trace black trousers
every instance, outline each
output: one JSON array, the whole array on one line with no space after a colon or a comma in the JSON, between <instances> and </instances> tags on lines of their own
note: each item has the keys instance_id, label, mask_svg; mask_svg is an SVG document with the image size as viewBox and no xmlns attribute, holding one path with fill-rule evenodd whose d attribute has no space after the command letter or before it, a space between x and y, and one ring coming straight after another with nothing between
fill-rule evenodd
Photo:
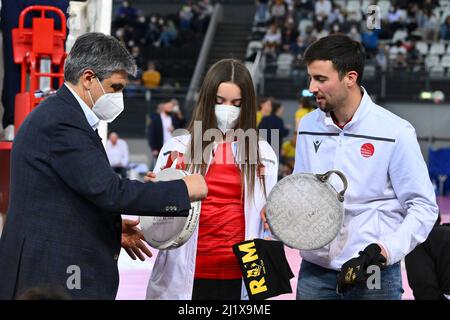
<instances>
[{"instance_id":1,"label":"black trousers","mask_svg":"<svg viewBox=\"0 0 450 320\"><path fill-rule=\"evenodd\" d=\"M215 279L194 279L194 284L193 289L192 300L241 300L241 291L242 279L233 279L229 280Z\"/></svg>"}]
</instances>

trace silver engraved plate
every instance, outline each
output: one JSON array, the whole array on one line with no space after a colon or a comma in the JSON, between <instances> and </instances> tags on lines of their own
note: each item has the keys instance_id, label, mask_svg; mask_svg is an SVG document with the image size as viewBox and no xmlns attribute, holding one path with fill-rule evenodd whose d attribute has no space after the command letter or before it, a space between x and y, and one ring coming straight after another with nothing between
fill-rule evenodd
<instances>
[{"instance_id":1,"label":"silver engraved plate","mask_svg":"<svg viewBox=\"0 0 450 320\"><path fill-rule=\"evenodd\" d=\"M141 228L144 235L145 239L150 246L157 249L171 249L179 247L189 239L198 224L201 206L201 201L191 203L191 209L187 217L155 216L141 216ZM189 174L184 171L171 168L168 168L161 171L156 174L156 181L168 181L180 179ZM172 206L168 206L168 214L172 208Z\"/></svg>"},{"instance_id":2,"label":"silver engraved plate","mask_svg":"<svg viewBox=\"0 0 450 320\"><path fill-rule=\"evenodd\" d=\"M267 221L272 233L289 247L304 250L312 250L320 248L328 244L336 237L342 226L344 214L343 197L345 191L348 186L344 175L337 171L330 171L323 175L319 175L303 173L294 174L284 178L277 183L270 193L268 198L266 210ZM335 173L339 175L344 182L344 190L338 193L327 181L331 173Z\"/></svg>"}]
</instances>

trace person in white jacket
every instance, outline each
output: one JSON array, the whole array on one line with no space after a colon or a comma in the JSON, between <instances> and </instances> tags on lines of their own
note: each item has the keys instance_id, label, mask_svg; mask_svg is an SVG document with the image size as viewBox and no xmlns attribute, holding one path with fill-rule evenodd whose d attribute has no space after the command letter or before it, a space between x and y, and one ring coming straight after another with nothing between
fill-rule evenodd
<instances>
[{"instance_id":1,"label":"person in white jacket","mask_svg":"<svg viewBox=\"0 0 450 320\"><path fill-rule=\"evenodd\" d=\"M237 259L232 250L232 245L246 240L265 237L261 213L265 207L267 196L277 181L278 162L272 147L265 141L259 139L256 134L256 97L251 77L245 65L233 59L224 59L214 64L206 74L192 118L186 134L173 137L163 146L154 169L154 173L168 167L173 167L202 174L207 182L209 195L202 202L199 224L191 237L184 245L172 250L159 250L147 288L147 299L195 300L200 299L248 299ZM239 133L248 134L246 138ZM153 178L154 174L146 178Z\"/></svg>"},{"instance_id":2,"label":"person in white jacket","mask_svg":"<svg viewBox=\"0 0 450 320\"><path fill-rule=\"evenodd\" d=\"M310 79L309 91L315 95L318 108L303 118L298 133L294 173L323 173L329 170L339 170L347 177L348 185L344 203L345 215L342 229L334 240L323 248L311 251L301 251L302 260L297 287L297 299L401 299L402 285L400 261L421 242L425 241L439 215L435 195L413 126L408 122L374 103L361 84L365 58L365 52L361 44L343 35L331 35L315 42L305 51L304 59ZM338 190L342 189L342 183L336 179L331 181Z\"/></svg>"}]
</instances>

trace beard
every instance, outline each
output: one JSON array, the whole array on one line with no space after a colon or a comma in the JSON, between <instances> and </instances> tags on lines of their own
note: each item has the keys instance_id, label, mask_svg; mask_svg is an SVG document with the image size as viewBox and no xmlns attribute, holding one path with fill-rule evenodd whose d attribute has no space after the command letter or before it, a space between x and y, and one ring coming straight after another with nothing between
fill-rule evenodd
<instances>
[{"instance_id":1,"label":"beard","mask_svg":"<svg viewBox=\"0 0 450 320\"><path fill-rule=\"evenodd\" d=\"M326 113L328 113L334 110L335 108L335 106L328 103L327 103L323 106L319 106L320 110L321 110Z\"/></svg>"},{"instance_id":2,"label":"beard","mask_svg":"<svg viewBox=\"0 0 450 320\"><path fill-rule=\"evenodd\" d=\"M320 103L316 101L316 103L319 109L324 112L327 113L328 113L334 110L335 108L335 106L330 104L326 99L327 98L321 98L321 99Z\"/></svg>"}]
</instances>

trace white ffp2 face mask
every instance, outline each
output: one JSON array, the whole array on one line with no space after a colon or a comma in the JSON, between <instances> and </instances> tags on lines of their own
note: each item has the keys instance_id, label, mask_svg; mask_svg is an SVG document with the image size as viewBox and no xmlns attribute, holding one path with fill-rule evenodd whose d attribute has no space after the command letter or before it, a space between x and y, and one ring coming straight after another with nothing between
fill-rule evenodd
<instances>
[{"instance_id":1,"label":"white ffp2 face mask","mask_svg":"<svg viewBox=\"0 0 450 320\"><path fill-rule=\"evenodd\" d=\"M111 93L106 93L99 79L96 78L100 85L104 94L94 103L89 90L88 92L89 96L93 104L92 110L99 119L106 121L109 123L115 120L120 114L124 109L123 92Z\"/></svg>"},{"instance_id":2,"label":"white ffp2 face mask","mask_svg":"<svg viewBox=\"0 0 450 320\"><path fill-rule=\"evenodd\" d=\"M228 105L224 105L216 104L215 107L215 113L217 121L218 129L220 129L224 134L229 130L234 128L238 121L240 113L240 108L235 106Z\"/></svg>"}]
</instances>

